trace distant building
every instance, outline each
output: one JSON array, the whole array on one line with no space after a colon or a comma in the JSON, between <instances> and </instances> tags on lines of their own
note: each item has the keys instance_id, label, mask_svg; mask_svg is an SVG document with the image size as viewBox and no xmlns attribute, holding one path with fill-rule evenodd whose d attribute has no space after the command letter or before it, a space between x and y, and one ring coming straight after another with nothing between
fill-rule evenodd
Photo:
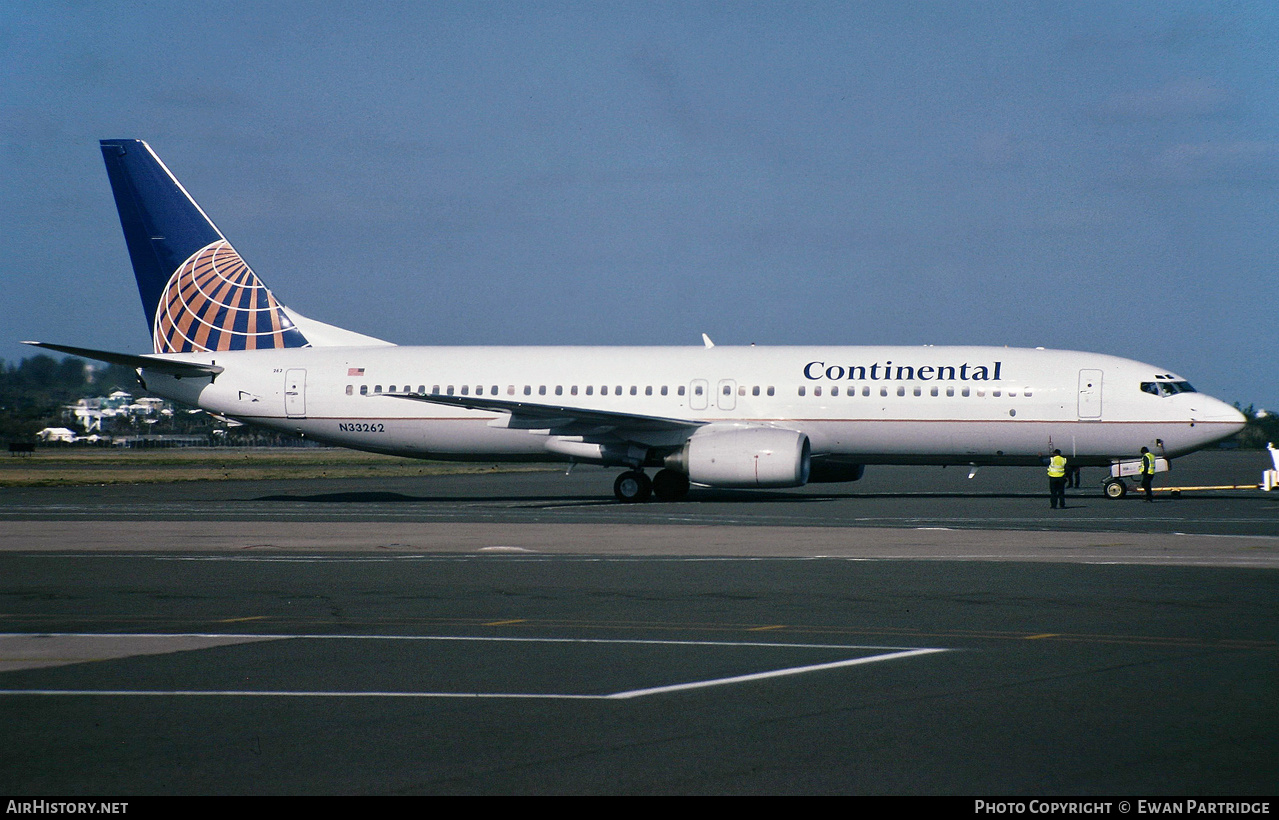
<instances>
[{"instance_id":1,"label":"distant building","mask_svg":"<svg viewBox=\"0 0 1279 820\"><path fill-rule=\"evenodd\" d=\"M41 442L46 443L74 443L77 439L77 434L73 430L63 427L45 428L39 431L37 435Z\"/></svg>"},{"instance_id":2,"label":"distant building","mask_svg":"<svg viewBox=\"0 0 1279 820\"><path fill-rule=\"evenodd\" d=\"M106 397L87 397L77 400L76 404L64 407L64 418L72 419L86 432L102 432L103 419L130 417L153 421L161 417L171 417L174 413L171 404L164 399L153 397L142 397L135 400L131 394L122 390L116 390Z\"/></svg>"}]
</instances>

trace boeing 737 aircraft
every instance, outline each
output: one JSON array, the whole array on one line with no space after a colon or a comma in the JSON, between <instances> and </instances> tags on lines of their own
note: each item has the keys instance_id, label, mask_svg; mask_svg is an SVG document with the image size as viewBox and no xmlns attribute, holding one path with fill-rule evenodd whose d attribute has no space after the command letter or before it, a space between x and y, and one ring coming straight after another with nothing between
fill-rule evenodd
<instances>
[{"instance_id":1,"label":"boeing 737 aircraft","mask_svg":"<svg viewBox=\"0 0 1279 820\"><path fill-rule=\"evenodd\" d=\"M576 461L624 468L613 489L622 502L680 499L691 487L775 488L858 480L866 465L1038 465L1058 448L1076 465L1108 466L1135 458L1143 445L1166 461L1232 435L1246 422L1234 407L1195 391L1186 380L1165 368L1107 355L1068 351L990 347L731 347L706 343L697 347L403 347L306 318L277 300L144 141L106 139L100 143L154 345L153 354L135 355L32 342L41 347L133 367L149 392L240 421L348 448L429 459Z\"/></svg>"}]
</instances>

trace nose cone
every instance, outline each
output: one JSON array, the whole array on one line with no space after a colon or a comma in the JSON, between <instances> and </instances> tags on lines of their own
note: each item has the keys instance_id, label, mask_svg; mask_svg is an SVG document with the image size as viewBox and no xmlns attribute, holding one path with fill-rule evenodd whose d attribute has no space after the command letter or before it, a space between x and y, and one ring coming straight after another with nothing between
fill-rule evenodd
<instances>
[{"instance_id":1,"label":"nose cone","mask_svg":"<svg viewBox=\"0 0 1279 820\"><path fill-rule=\"evenodd\" d=\"M1247 425L1248 419L1244 414L1234 407L1220 400L1204 396L1201 405L1197 410L1194 415L1197 422L1212 424L1219 434L1219 438L1226 438L1239 432Z\"/></svg>"},{"instance_id":2,"label":"nose cone","mask_svg":"<svg viewBox=\"0 0 1279 820\"><path fill-rule=\"evenodd\" d=\"M1220 406L1224 421L1235 426L1234 433L1244 428L1249 420L1241 411L1236 408L1221 401L1215 402Z\"/></svg>"}]
</instances>

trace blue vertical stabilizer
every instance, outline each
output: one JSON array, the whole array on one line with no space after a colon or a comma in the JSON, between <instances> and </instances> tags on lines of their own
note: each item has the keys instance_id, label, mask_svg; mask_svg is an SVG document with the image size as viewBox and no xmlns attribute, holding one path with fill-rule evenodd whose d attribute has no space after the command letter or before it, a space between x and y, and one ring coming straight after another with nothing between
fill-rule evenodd
<instances>
[{"instance_id":1,"label":"blue vertical stabilizer","mask_svg":"<svg viewBox=\"0 0 1279 820\"><path fill-rule=\"evenodd\" d=\"M100 143L156 353L255 349L308 346L308 342L285 311L146 143L140 140L104 140Z\"/></svg>"}]
</instances>

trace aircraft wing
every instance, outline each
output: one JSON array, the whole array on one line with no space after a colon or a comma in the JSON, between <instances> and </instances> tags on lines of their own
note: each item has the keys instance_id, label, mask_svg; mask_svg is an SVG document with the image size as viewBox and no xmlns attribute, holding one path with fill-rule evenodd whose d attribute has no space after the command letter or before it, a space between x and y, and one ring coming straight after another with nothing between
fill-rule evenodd
<instances>
[{"instance_id":1,"label":"aircraft wing","mask_svg":"<svg viewBox=\"0 0 1279 820\"><path fill-rule=\"evenodd\" d=\"M620 435L635 433L681 433L688 435L709 421L661 417L558 405L552 405L477 396L451 396L436 394L406 393L384 393L383 396L510 414L511 418L508 428L550 430L553 435L611 432Z\"/></svg>"},{"instance_id":2,"label":"aircraft wing","mask_svg":"<svg viewBox=\"0 0 1279 820\"><path fill-rule=\"evenodd\" d=\"M142 368L179 377L215 376L225 370L221 366L192 362L170 360L156 356L130 354L90 349L32 341L24 341L25 344L136 369Z\"/></svg>"}]
</instances>

